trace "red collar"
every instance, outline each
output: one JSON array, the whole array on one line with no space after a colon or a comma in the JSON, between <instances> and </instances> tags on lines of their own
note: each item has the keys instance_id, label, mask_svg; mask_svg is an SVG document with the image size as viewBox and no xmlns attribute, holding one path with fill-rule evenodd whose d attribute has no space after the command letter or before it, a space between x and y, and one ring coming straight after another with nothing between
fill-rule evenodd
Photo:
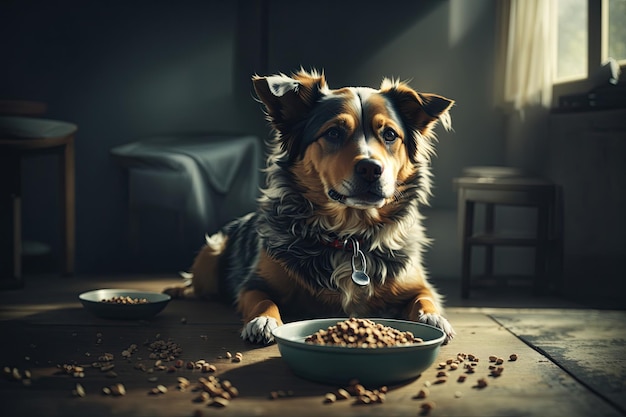
<instances>
[{"instance_id":1,"label":"red collar","mask_svg":"<svg viewBox=\"0 0 626 417\"><path fill-rule=\"evenodd\" d=\"M321 240L320 241L323 245L328 246L333 248L350 252L354 249L351 239L343 239L335 238L331 241ZM359 246L362 246L362 240L358 238Z\"/></svg>"}]
</instances>

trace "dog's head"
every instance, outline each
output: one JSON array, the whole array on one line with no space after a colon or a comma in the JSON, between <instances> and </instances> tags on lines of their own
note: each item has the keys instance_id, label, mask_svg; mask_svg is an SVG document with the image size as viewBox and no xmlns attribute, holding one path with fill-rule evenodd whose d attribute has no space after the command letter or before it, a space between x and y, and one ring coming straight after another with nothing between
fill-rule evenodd
<instances>
[{"instance_id":1,"label":"dog's head","mask_svg":"<svg viewBox=\"0 0 626 417\"><path fill-rule=\"evenodd\" d=\"M346 208L378 212L401 198L407 187L420 187L419 196L423 203L430 192L429 160L433 153L433 128L438 121L449 127L449 111L453 101L438 95L418 93L402 82L384 79L378 90L365 87L349 87L333 90L327 86L324 76L316 72L302 71L291 76L281 74L267 77L253 77L253 83L258 96L265 106L268 119L277 132L274 151L276 163L293 173L308 199L319 207L335 210Z\"/></svg>"}]
</instances>

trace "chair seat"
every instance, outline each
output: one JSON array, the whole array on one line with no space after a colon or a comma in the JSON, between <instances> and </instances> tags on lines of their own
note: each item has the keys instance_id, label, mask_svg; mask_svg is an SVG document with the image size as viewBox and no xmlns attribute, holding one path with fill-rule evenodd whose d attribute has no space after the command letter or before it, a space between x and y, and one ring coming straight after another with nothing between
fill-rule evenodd
<instances>
[{"instance_id":1,"label":"chair seat","mask_svg":"<svg viewBox=\"0 0 626 417\"><path fill-rule=\"evenodd\" d=\"M77 125L67 122L54 120L13 116L2 116L0 119L0 138L5 139L52 139L66 136L75 133L77 129Z\"/></svg>"}]
</instances>

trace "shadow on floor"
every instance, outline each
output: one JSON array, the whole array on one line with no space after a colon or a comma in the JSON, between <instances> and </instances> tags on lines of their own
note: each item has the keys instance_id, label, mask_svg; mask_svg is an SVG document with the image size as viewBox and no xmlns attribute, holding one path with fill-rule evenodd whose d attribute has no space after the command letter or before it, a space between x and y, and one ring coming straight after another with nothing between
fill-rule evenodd
<instances>
[{"instance_id":1,"label":"shadow on floor","mask_svg":"<svg viewBox=\"0 0 626 417\"><path fill-rule=\"evenodd\" d=\"M471 289L469 298L461 299L461 279L447 278L434 278L430 281L445 298L445 306L449 307L524 308L570 308L574 309L585 308L616 310L626 310L626 303L609 298L603 299L586 297L584 293L575 298L556 295L533 295L530 286L486 286Z\"/></svg>"}]
</instances>

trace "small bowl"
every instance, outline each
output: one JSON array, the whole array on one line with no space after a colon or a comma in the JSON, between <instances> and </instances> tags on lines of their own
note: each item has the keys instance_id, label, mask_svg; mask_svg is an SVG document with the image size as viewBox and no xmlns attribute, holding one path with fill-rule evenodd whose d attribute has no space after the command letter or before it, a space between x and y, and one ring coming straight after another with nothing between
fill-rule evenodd
<instances>
[{"instance_id":1,"label":"small bowl","mask_svg":"<svg viewBox=\"0 0 626 417\"><path fill-rule=\"evenodd\" d=\"M328 384L345 385L351 380L356 379L366 386L378 386L395 384L415 379L434 362L446 335L441 329L425 324L401 320L371 318L374 322L403 331L410 331L417 337L423 339L423 343L377 348L347 347L311 344L304 341L306 337L321 329L325 329L347 319L345 318L330 318L293 322L280 326L272 331L282 357L294 374L303 378Z\"/></svg>"},{"instance_id":2,"label":"small bowl","mask_svg":"<svg viewBox=\"0 0 626 417\"><path fill-rule=\"evenodd\" d=\"M162 311L171 299L169 295L161 293L123 289L100 289L81 293L79 298L84 307L96 316L109 319L148 319L153 317ZM148 303L129 304L107 303L101 300L124 296L135 298L144 298L148 300Z\"/></svg>"}]
</instances>

